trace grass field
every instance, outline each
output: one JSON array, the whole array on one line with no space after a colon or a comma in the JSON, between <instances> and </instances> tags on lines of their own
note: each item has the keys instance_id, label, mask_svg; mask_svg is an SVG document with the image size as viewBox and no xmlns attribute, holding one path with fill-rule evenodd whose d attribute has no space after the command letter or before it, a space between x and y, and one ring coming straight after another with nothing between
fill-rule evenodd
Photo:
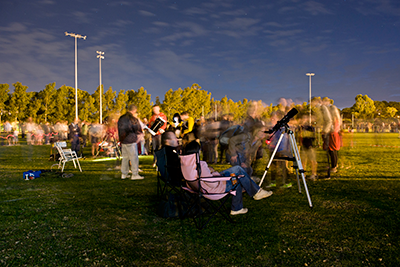
<instances>
[{"instance_id":1,"label":"grass field","mask_svg":"<svg viewBox=\"0 0 400 267\"><path fill-rule=\"evenodd\" d=\"M400 262L399 250L400 222L399 202L400 190L400 140L397 134L344 134L344 146L339 153L339 171L329 180L311 181L307 183L314 208L309 208L305 193L299 195L295 175L290 175L294 186L289 189L274 189L274 195L258 202L245 195L244 204L250 210L247 214L233 217L235 224L230 224L218 219L214 220L203 231L198 231L191 220L165 219L157 216L156 173L150 156L140 157L140 163L145 179L139 181L121 180L115 161L81 160L82 173L73 168L72 163L67 163L65 172L75 174L67 179L53 173L46 173L40 178L29 181L23 180L23 171L49 169L54 162L48 161L50 146L0 146L0 264L4 266L398 266ZM318 150L318 173L321 178L326 175L326 156L324 151ZM256 173L261 176L265 167L260 163ZM228 165L215 165L216 170L223 170Z\"/></svg>"}]
</instances>

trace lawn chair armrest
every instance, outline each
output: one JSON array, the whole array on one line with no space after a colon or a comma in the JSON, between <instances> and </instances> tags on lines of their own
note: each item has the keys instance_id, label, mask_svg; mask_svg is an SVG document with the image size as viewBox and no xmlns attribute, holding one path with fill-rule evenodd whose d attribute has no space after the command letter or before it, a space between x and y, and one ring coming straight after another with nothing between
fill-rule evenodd
<instances>
[{"instance_id":1,"label":"lawn chair armrest","mask_svg":"<svg viewBox=\"0 0 400 267\"><path fill-rule=\"evenodd\" d=\"M200 181L205 182L214 182L227 181L231 180L231 177L215 176L211 177L202 177L201 176Z\"/></svg>"}]
</instances>

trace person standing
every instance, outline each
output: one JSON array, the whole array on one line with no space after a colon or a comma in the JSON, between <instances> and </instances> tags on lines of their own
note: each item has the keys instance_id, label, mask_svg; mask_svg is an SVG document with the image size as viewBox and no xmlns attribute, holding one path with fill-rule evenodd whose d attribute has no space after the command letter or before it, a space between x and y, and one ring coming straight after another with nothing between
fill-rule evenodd
<instances>
[{"instance_id":1,"label":"person standing","mask_svg":"<svg viewBox=\"0 0 400 267\"><path fill-rule=\"evenodd\" d=\"M300 128L300 135L301 153L301 157L303 161L303 168L306 169L309 162L311 166L311 175L308 179L315 181L317 178L317 166L315 146L314 144L315 142L315 128L311 125L313 124L310 125L308 121L309 120L308 116L304 116L303 119L303 124Z\"/></svg>"},{"instance_id":2,"label":"person standing","mask_svg":"<svg viewBox=\"0 0 400 267\"><path fill-rule=\"evenodd\" d=\"M121 179L125 179L128 178L129 168L129 160L131 164L131 169L132 173L131 180L137 180L144 179L144 177L138 174L139 168L138 148L137 147L138 135L142 133L142 129L138 119L137 108L134 104L129 105L127 113L121 116L118 121L118 130L119 140L121 144L122 151L121 174L122 172Z\"/></svg>"},{"instance_id":3,"label":"person standing","mask_svg":"<svg viewBox=\"0 0 400 267\"><path fill-rule=\"evenodd\" d=\"M79 138L81 134L81 130L79 124L79 119L77 118L75 118L74 122L71 123L68 128L69 128L69 136L71 144L71 150L76 152L76 155L79 155L80 146L80 142Z\"/></svg>"},{"instance_id":4,"label":"person standing","mask_svg":"<svg viewBox=\"0 0 400 267\"><path fill-rule=\"evenodd\" d=\"M341 126L341 120L340 113L336 106L332 105L330 105L330 109L332 121L332 127L331 131L329 135L329 140L328 151L331 161L331 167L330 171L331 173L335 173L337 172L338 162L338 151L340 150L341 146L340 132Z\"/></svg>"},{"instance_id":5,"label":"person standing","mask_svg":"<svg viewBox=\"0 0 400 267\"><path fill-rule=\"evenodd\" d=\"M152 141L153 155L155 155L154 152L160 149L161 147L161 134L163 134L164 133L167 126L167 118L165 114L160 111L160 107L158 105L154 105L152 110L153 114L149 122L149 128L151 128L158 118L162 119L165 123L161 126L154 136L152 136ZM155 161L156 157L154 156L153 165L154 168L155 166Z\"/></svg>"},{"instance_id":6,"label":"person standing","mask_svg":"<svg viewBox=\"0 0 400 267\"><path fill-rule=\"evenodd\" d=\"M181 124L181 133L180 133L182 138L187 134L191 132L192 132L194 125L194 121L193 117L190 117L188 112L185 111L180 114Z\"/></svg>"}]
</instances>

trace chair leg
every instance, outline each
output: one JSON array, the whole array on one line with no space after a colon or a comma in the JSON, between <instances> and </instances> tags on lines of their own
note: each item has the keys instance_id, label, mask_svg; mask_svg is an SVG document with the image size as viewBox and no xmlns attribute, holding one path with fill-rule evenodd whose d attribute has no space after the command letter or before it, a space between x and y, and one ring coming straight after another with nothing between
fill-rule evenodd
<instances>
[{"instance_id":1,"label":"chair leg","mask_svg":"<svg viewBox=\"0 0 400 267\"><path fill-rule=\"evenodd\" d=\"M78 159L77 162L77 163L80 170L81 173L82 171L80 164Z\"/></svg>"}]
</instances>

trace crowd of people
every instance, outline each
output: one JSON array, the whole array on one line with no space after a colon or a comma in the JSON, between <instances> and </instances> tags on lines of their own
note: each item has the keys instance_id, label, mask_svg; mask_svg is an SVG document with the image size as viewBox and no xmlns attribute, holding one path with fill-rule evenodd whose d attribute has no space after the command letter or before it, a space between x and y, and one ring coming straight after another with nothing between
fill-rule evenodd
<instances>
[{"instance_id":1,"label":"crowd of people","mask_svg":"<svg viewBox=\"0 0 400 267\"><path fill-rule=\"evenodd\" d=\"M35 124L30 117L25 123L4 122L1 140L3 145L18 145L18 137L26 138L27 145L49 145L57 141L69 140L72 150L83 158L89 156L83 154L84 147L91 143L91 156L96 157L101 149L105 148L107 156L122 153L121 172L121 179L141 180L145 178L139 174L139 155L153 155L156 167L156 157L154 153L164 146L173 144L174 150L180 156L188 153L188 147L196 148L202 156L202 172L212 174L214 170L209 165L220 163L230 164L232 167L216 175L229 175L233 173L240 176L241 186L255 199L262 199L272 195L272 191L263 190L256 184L259 180L254 174L253 168L257 160L267 156L271 157L273 151L276 158L272 163L270 175L266 178L267 188L275 187L286 188L292 187L288 177L288 161L283 158L293 157L289 140L285 127L274 128L291 108L283 101L267 120L261 118L260 109L256 102L250 104L248 109L246 118L240 123L233 121L233 114L225 114L218 119L202 117L195 119L187 112L177 113L171 118L167 118L158 105L153 106L152 115L149 119L145 118L139 118L137 106L129 105L126 113L122 115L108 116L102 124L76 120L72 122L60 121L53 125L49 123ZM312 103L317 110L312 119L307 116L295 118L287 123L291 130L295 131L304 169L310 169L308 178L312 180L318 179L316 149L318 145L316 141L319 135L323 142L322 148L327 151L327 156L329 164L327 177L338 171L338 152L341 146L341 117L338 109L329 102ZM243 208L241 192L232 201L232 215L247 213L247 209ZM232 191L232 184L225 184L209 190ZM275 128L272 133L267 130ZM316 126L321 130L316 132ZM278 148L278 140L281 140Z\"/></svg>"},{"instance_id":2,"label":"crowd of people","mask_svg":"<svg viewBox=\"0 0 400 267\"><path fill-rule=\"evenodd\" d=\"M79 156L86 157L90 155L83 155L83 147L90 145L91 149L91 156L97 156L104 143L109 144L106 150L106 155L115 155L117 151L108 147L116 147L120 144L122 154L126 154L126 144L135 143L135 154L140 155L150 155L161 148L161 137L166 131L174 133L179 141L179 147L194 140L199 142L201 149L203 160L209 164L222 163L228 163L233 166L241 166L249 176L253 176L253 166L256 160L262 158L265 153L271 153L275 148L276 143L282 133L280 130L272 137L268 145L264 145L265 139L269 137L266 131L270 129L287 113L290 108L286 103L280 103L279 108L271 114L269 120L263 120L256 101L249 106L246 118L240 123L233 121L233 114L225 114L218 119L201 117L194 119L188 112L176 113L172 118L168 118L157 104L153 108L153 115L149 118L138 118L136 106L136 114L129 110L125 115L108 116L102 124L76 120L70 123L66 121L60 121L54 124L47 123L35 124L30 117L26 122L21 123L5 121L2 126L1 145L17 145L19 136L26 139L28 145L48 145L60 140L69 140L72 148ZM310 124L307 115L303 118L295 118L289 123L296 132L304 168L310 167L309 179L317 179L317 163L315 154L316 140L322 139L324 149L328 151L331 172L337 172L338 152L341 145L340 135L341 123L339 110L328 102L313 103L313 107L318 107L318 112L312 117L313 124ZM276 160L273 164L273 172L267 180L270 186L281 186L290 187L290 183L287 183L287 162ZM284 137L277 151L277 157L283 157L291 154L288 137ZM123 120L135 127L135 138L122 136L125 130ZM316 125L320 128L321 136L316 131ZM125 168L121 176L126 178ZM157 123L161 127L155 127ZM131 171L136 175L136 171Z\"/></svg>"}]
</instances>

